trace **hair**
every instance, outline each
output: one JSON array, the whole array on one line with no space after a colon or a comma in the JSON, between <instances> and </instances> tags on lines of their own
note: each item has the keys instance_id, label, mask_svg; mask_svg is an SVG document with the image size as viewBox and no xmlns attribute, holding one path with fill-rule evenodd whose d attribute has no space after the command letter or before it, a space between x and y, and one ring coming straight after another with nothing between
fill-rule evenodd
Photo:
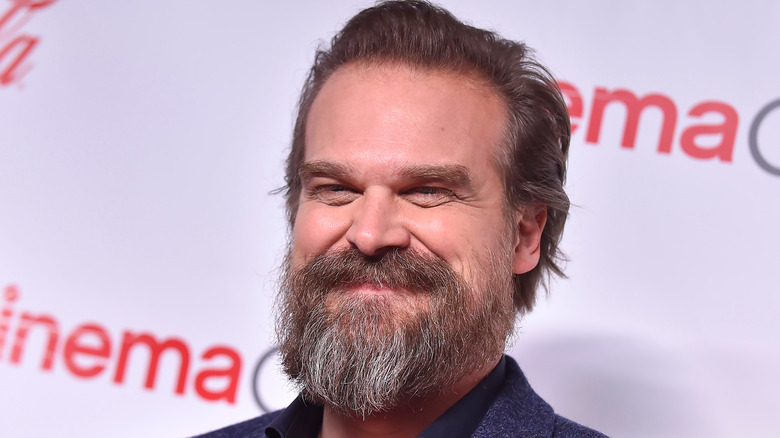
<instances>
[{"instance_id":1,"label":"hair","mask_svg":"<svg viewBox=\"0 0 780 438\"><path fill-rule=\"evenodd\" d=\"M540 285L548 290L547 282L552 273L565 278L561 265L567 259L558 248L570 204L563 187L566 170L566 160L571 132L569 115L558 84L549 71L534 58L533 51L523 43L507 40L493 32L473 27L461 22L446 10L425 1L410 0L406 1L384 1L355 15L333 38L329 47L318 50L301 93L290 153L287 159L284 193L290 227L294 225L302 185L298 170L304 159L306 124L312 104L327 80L336 70L348 64L361 63L396 64L429 71L451 72L481 79L502 98L507 108L505 145L496 156L497 164L503 178L507 217L515 217L514 212L540 204L547 207L547 221L542 233L540 262L530 272L514 275L514 306L521 313L531 311L536 299L536 292Z\"/></svg>"}]
</instances>

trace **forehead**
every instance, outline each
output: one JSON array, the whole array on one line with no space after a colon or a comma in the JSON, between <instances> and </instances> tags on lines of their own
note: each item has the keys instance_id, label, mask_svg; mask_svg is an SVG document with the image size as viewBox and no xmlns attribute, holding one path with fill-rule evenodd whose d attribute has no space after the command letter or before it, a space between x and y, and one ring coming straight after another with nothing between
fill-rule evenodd
<instances>
[{"instance_id":1,"label":"forehead","mask_svg":"<svg viewBox=\"0 0 780 438\"><path fill-rule=\"evenodd\" d=\"M313 102L306 126L306 144L304 160L323 159L323 155L334 153L353 156L370 155L376 160L381 155L388 160L456 161L467 163L475 160L496 162L493 158L503 142L507 111L502 99L482 80L475 75L434 70L415 69L404 65L359 63L343 66L328 79Z\"/></svg>"}]
</instances>

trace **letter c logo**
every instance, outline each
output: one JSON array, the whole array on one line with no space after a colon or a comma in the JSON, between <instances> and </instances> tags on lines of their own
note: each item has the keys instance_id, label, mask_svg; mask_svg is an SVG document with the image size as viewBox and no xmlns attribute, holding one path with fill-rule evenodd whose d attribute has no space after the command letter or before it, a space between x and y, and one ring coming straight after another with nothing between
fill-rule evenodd
<instances>
[{"instance_id":1,"label":"letter c logo","mask_svg":"<svg viewBox=\"0 0 780 438\"><path fill-rule=\"evenodd\" d=\"M771 102L760 111L752 122L749 133L749 145L751 154L759 166L764 170L776 176L780 176L780 167L774 166L766 160L759 149L758 140L758 131L765 117L772 111L780 106L780 99Z\"/></svg>"},{"instance_id":2,"label":"letter c logo","mask_svg":"<svg viewBox=\"0 0 780 438\"><path fill-rule=\"evenodd\" d=\"M252 384L253 394L256 402L260 409L265 413L270 412L273 410L263 399L260 391L258 387L260 386L260 377L261 371L271 360L278 352L278 347L272 347L264 353L262 357L259 360L254 370Z\"/></svg>"},{"instance_id":3,"label":"letter c logo","mask_svg":"<svg viewBox=\"0 0 780 438\"><path fill-rule=\"evenodd\" d=\"M277 356L280 353L278 347L272 346L265 351L256 364L252 377L252 390L255 401L262 412L271 412L286 407L298 396L297 391L291 384L280 368Z\"/></svg>"}]
</instances>

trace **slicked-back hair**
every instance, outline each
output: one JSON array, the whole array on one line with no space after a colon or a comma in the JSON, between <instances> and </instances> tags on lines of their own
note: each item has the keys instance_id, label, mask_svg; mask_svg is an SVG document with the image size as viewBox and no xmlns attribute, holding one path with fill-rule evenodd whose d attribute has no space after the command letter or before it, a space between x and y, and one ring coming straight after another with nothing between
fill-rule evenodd
<instances>
[{"instance_id":1,"label":"slicked-back hair","mask_svg":"<svg viewBox=\"0 0 780 438\"><path fill-rule=\"evenodd\" d=\"M507 113L505 143L496 155L497 166L503 177L507 216L515 219L515 211L541 204L547 207L547 221L541 237L541 254L539 264L527 273L514 276L514 305L522 314L532 309L540 285L546 288L550 274L564 276L560 265L565 259L558 246L569 210L569 200L563 188L571 129L566 105L556 81L545 67L534 58L532 50L522 43L505 39L493 32L466 25L444 9L424 1L405 1L386 1L357 13L333 38L329 47L318 50L300 97L290 153L287 159L284 193L290 228L294 225L302 186L299 170L304 158L306 124L312 104L329 77L342 66L356 63L402 65L425 71L457 73L482 80L505 102Z\"/></svg>"}]
</instances>

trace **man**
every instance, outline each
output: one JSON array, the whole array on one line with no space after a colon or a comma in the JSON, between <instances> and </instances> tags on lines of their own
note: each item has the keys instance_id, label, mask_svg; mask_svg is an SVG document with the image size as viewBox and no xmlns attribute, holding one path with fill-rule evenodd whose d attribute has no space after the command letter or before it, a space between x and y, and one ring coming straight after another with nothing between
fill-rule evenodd
<instances>
[{"instance_id":1,"label":"man","mask_svg":"<svg viewBox=\"0 0 780 438\"><path fill-rule=\"evenodd\" d=\"M602 436L559 416L533 392L515 362L503 354L517 314L531 311L539 285L549 273L560 274L558 245L569 205L563 186L570 129L566 107L554 79L529 54L525 46L463 24L442 9L421 1L389 1L358 13L333 40L330 48L319 52L303 90L286 173L286 197L292 237L283 278L277 331L284 370L298 384L302 395L287 408L204 436L209 437L449 437Z\"/></svg>"}]
</instances>

